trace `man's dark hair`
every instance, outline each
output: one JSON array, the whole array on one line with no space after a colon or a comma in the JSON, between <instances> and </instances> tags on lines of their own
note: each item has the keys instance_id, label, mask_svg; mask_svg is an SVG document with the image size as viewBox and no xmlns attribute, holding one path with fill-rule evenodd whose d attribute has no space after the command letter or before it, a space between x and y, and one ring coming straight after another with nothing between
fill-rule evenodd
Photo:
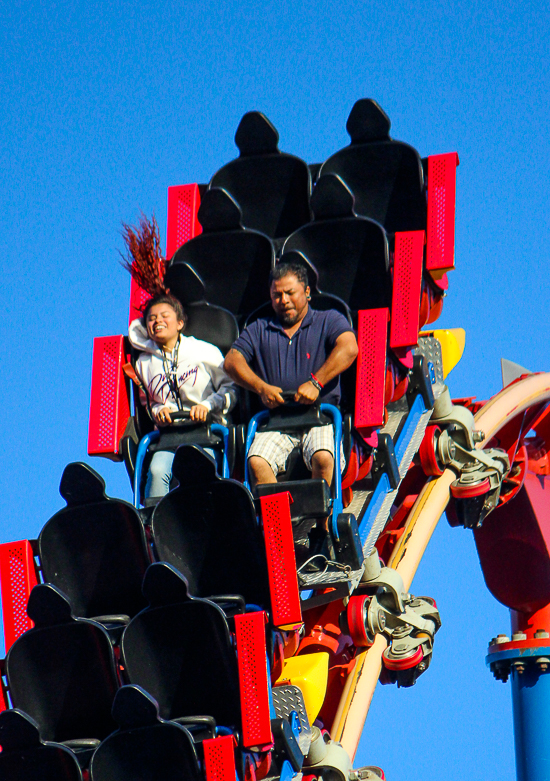
<instances>
[{"instance_id":1,"label":"man's dark hair","mask_svg":"<svg viewBox=\"0 0 550 781\"><path fill-rule=\"evenodd\" d=\"M167 304L174 310L178 320L183 320L184 324L183 329L184 331L187 322L187 318L183 306L177 298L169 294L161 294L161 295L151 298L147 303L143 312L143 323L146 327L147 318L151 308L155 305L160 304Z\"/></svg>"},{"instance_id":2,"label":"man's dark hair","mask_svg":"<svg viewBox=\"0 0 550 781\"><path fill-rule=\"evenodd\" d=\"M271 270L269 277L269 283L270 287L273 281L277 281L288 275L294 275L297 279L304 287L305 290L309 284L307 270L305 266L297 262L281 262L276 265L275 268Z\"/></svg>"}]
</instances>

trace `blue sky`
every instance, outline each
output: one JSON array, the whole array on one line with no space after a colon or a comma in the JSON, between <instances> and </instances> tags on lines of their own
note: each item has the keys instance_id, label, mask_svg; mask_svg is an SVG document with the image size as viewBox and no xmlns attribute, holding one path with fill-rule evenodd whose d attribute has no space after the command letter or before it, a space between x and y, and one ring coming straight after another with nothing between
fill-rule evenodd
<instances>
[{"instance_id":1,"label":"blue sky","mask_svg":"<svg viewBox=\"0 0 550 781\"><path fill-rule=\"evenodd\" d=\"M127 324L129 280L118 264L120 221L136 221L140 210L156 214L164 234L167 186L206 180L236 153L232 138L244 111L261 109L280 130L280 148L317 163L349 142L344 125L354 101L362 97L376 98L392 119L392 136L416 146L422 156L457 150L459 155L455 270L439 326L463 326L467 332L465 357L448 379L452 395L488 397L500 389L500 357L507 357L535 370L548 370L548 182L550 125L546 105L550 84L547 62L549 10L533 4L410 2L295 3L211 2L49 2L2 3L0 62L0 208L4 232L3 354L1 424L5 442L0 455L1 541L36 537L46 520L62 505L57 486L66 462L88 460L106 478L109 494L129 497L124 467L86 456L92 337L123 332ZM470 533L448 527L443 518L420 567L412 591L436 597L443 619L432 666L412 690L378 687L357 758L361 764L380 764L391 781L454 781L466 777L505 781L515 778L509 688L493 681L483 664L488 639L509 626L507 611L486 592Z\"/></svg>"}]
</instances>

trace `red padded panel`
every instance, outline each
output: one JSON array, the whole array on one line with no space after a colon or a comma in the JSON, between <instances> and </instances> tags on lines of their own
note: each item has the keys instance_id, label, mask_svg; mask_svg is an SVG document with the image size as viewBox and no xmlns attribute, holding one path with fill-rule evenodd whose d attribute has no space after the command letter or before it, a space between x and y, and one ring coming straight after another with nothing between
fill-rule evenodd
<instances>
[{"instance_id":1,"label":"red padded panel","mask_svg":"<svg viewBox=\"0 0 550 781\"><path fill-rule=\"evenodd\" d=\"M0 581L2 597L2 606L4 626L5 647L6 653L16 639L34 625L27 615L26 609L31 590L38 581L32 548L28 540L0 544Z\"/></svg>"},{"instance_id":2,"label":"red padded panel","mask_svg":"<svg viewBox=\"0 0 550 781\"><path fill-rule=\"evenodd\" d=\"M294 625L302 623L302 618L296 570L296 565L290 508L291 497L288 491L260 498L261 512L266 547L272 611L272 620L275 627Z\"/></svg>"},{"instance_id":3,"label":"red padded panel","mask_svg":"<svg viewBox=\"0 0 550 781\"><path fill-rule=\"evenodd\" d=\"M418 339L424 244L424 231L409 231L395 234L394 264L390 337L390 344L391 348L406 347L417 345Z\"/></svg>"},{"instance_id":4,"label":"red padded panel","mask_svg":"<svg viewBox=\"0 0 550 781\"><path fill-rule=\"evenodd\" d=\"M358 346L355 415L355 426L360 433L374 427L382 426L384 421L384 401L388 318L389 312L387 308L361 310L358 314Z\"/></svg>"},{"instance_id":5,"label":"red padded panel","mask_svg":"<svg viewBox=\"0 0 550 781\"><path fill-rule=\"evenodd\" d=\"M247 748L267 746L272 743L267 670L266 643L265 635L266 613L262 611L237 615L234 618L241 701L242 725L242 745Z\"/></svg>"},{"instance_id":6,"label":"red padded panel","mask_svg":"<svg viewBox=\"0 0 550 781\"><path fill-rule=\"evenodd\" d=\"M88 444L88 454L107 457L116 460L120 460L118 453L120 440L123 435L130 416L130 408L128 382L122 368L124 361L124 336L94 338Z\"/></svg>"},{"instance_id":7,"label":"red padded panel","mask_svg":"<svg viewBox=\"0 0 550 781\"><path fill-rule=\"evenodd\" d=\"M131 282L130 300L129 323L130 323L135 319L142 317L144 306L151 296L137 284L132 277Z\"/></svg>"},{"instance_id":8,"label":"red padded panel","mask_svg":"<svg viewBox=\"0 0 550 781\"><path fill-rule=\"evenodd\" d=\"M456 186L456 168L459 163L458 156L455 152L441 155L432 156L428 157L428 183L427 251L426 268L435 278L439 278L446 272L454 268L455 214Z\"/></svg>"},{"instance_id":9,"label":"red padded panel","mask_svg":"<svg viewBox=\"0 0 550 781\"><path fill-rule=\"evenodd\" d=\"M189 184L186 185L168 187L167 237L166 248L166 258L170 260L178 248L184 243L202 232L202 228L197 218L198 211L200 204L200 196L198 184Z\"/></svg>"},{"instance_id":10,"label":"red padded panel","mask_svg":"<svg viewBox=\"0 0 550 781\"><path fill-rule=\"evenodd\" d=\"M234 753L234 737L230 735L204 740L202 744L204 753L204 758L206 781L235 781L236 775L236 771Z\"/></svg>"}]
</instances>

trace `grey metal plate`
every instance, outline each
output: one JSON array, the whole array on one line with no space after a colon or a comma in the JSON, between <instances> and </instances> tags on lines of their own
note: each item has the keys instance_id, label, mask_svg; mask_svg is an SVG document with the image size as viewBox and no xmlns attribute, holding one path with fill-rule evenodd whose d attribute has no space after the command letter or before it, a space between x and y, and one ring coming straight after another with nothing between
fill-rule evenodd
<instances>
[{"instance_id":1,"label":"grey metal plate","mask_svg":"<svg viewBox=\"0 0 550 781\"><path fill-rule=\"evenodd\" d=\"M298 686L286 684L272 688L273 704L278 718L284 718L288 720L293 711L297 713L300 723L301 731L298 740L299 746L305 757L309 753L312 732L309 722L301 689Z\"/></svg>"}]
</instances>

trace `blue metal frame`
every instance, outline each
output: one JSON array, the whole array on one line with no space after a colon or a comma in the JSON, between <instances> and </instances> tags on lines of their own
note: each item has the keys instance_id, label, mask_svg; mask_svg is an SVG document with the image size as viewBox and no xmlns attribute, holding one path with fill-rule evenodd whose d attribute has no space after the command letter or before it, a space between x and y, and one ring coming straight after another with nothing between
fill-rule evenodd
<instances>
[{"instance_id":1,"label":"blue metal frame","mask_svg":"<svg viewBox=\"0 0 550 781\"><path fill-rule=\"evenodd\" d=\"M335 405L322 403L320 406L320 411L325 414L329 415L332 419L335 435L335 454L339 454L335 461L334 477L332 488L333 495L331 515L332 519L331 525L334 538L338 540L337 517L343 510L342 487L342 475L339 456L341 448L342 438L342 416L339 409ZM245 449L245 486L250 489L248 466L248 453L253 440L259 425L265 420L269 418L269 411L263 410L252 417L248 425Z\"/></svg>"},{"instance_id":2,"label":"blue metal frame","mask_svg":"<svg viewBox=\"0 0 550 781\"><path fill-rule=\"evenodd\" d=\"M144 436L139 442L134 473L133 488L133 503L135 507L139 509L140 505L140 487L144 460L148 449L150 445L158 440L160 436L160 432L156 430ZM229 433L228 427L218 424L211 424L210 429L213 433L222 435L223 442L222 478L230 478L229 466L227 456Z\"/></svg>"}]
</instances>

